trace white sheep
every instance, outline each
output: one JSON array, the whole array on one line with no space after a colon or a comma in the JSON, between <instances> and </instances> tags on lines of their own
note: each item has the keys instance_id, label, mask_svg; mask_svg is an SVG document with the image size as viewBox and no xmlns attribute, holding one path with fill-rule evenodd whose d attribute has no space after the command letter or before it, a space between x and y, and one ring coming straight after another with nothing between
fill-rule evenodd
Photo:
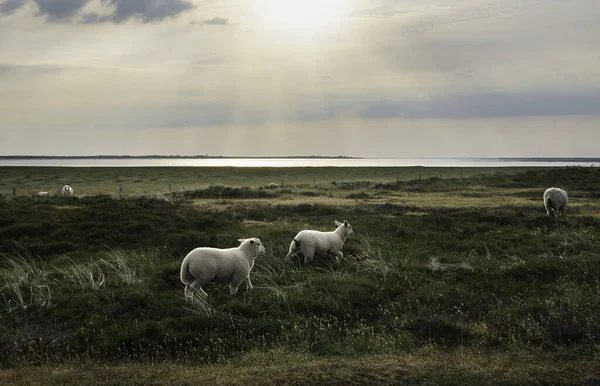
<instances>
[{"instance_id":1,"label":"white sheep","mask_svg":"<svg viewBox=\"0 0 600 386\"><path fill-rule=\"evenodd\" d=\"M277 189L281 187L279 184L275 183L269 183L267 187L270 189Z\"/></svg>"},{"instance_id":2,"label":"white sheep","mask_svg":"<svg viewBox=\"0 0 600 386\"><path fill-rule=\"evenodd\" d=\"M69 196L73 195L73 191L72 187L68 184L64 185L61 190L61 195L64 196Z\"/></svg>"},{"instance_id":3,"label":"white sheep","mask_svg":"<svg viewBox=\"0 0 600 386\"><path fill-rule=\"evenodd\" d=\"M554 187L551 187L545 191L543 195L544 205L548 216L552 217L557 216L564 215L568 205L568 197L566 192L562 189Z\"/></svg>"},{"instance_id":4,"label":"white sheep","mask_svg":"<svg viewBox=\"0 0 600 386\"><path fill-rule=\"evenodd\" d=\"M202 288L206 283L213 282L230 285L230 295L235 295L241 283L245 281L248 292L254 288L250 280L250 273L254 265L254 261L259 254L266 252L259 238L250 238L248 239L238 239L241 243L237 248L222 249L206 247L197 248L188 253L182 263L180 274L181 281L185 284L184 295L186 299L193 297L193 290L198 291L205 299L208 295Z\"/></svg>"},{"instance_id":5,"label":"white sheep","mask_svg":"<svg viewBox=\"0 0 600 386\"><path fill-rule=\"evenodd\" d=\"M35 194L39 197L49 197L53 196L53 193L50 191L42 191Z\"/></svg>"},{"instance_id":6,"label":"white sheep","mask_svg":"<svg viewBox=\"0 0 600 386\"><path fill-rule=\"evenodd\" d=\"M315 252L332 254L338 262L343 258L342 248L346 238L354 233L351 225L345 220L343 224L335 220L335 224L338 226L336 230L329 232L324 232L312 230L303 230L298 233L290 244L289 252L286 258L289 259L297 255L297 251L301 251L304 256L304 264L310 264L313 259Z\"/></svg>"}]
</instances>

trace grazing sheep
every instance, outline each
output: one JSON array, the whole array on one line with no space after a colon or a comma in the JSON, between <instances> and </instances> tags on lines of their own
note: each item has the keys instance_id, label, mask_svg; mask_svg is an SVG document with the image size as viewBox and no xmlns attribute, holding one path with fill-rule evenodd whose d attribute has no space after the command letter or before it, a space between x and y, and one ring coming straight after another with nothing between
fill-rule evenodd
<instances>
[{"instance_id":1,"label":"grazing sheep","mask_svg":"<svg viewBox=\"0 0 600 386\"><path fill-rule=\"evenodd\" d=\"M53 196L53 193L50 191L41 191L36 194L36 196L41 197L49 197Z\"/></svg>"},{"instance_id":2,"label":"grazing sheep","mask_svg":"<svg viewBox=\"0 0 600 386\"><path fill-rule=\"evenodd\" d=\"M242 281L246 282L247 291L254 289L250 280L250 272L258 255L266 251L259 238L250 238L248 239L238 239L242 243L236 248L223 249L204 247L193 249L183 260L180 273L180 279L185 285L184 293L186 300L193 297L193 290L198 291L205 299L208 295L202 288L206 283L213 282L230 285L230 294L235 295Z\"/></svg>"},{"instance_id":3,"label":"grazing sheep","mask_svg":"<svg viewBox=\"0 0 600 386\"><path fill-rule=\"evenodd\" d=\"M276 189L280 188L280 185L276 183L269 183L267 187L270 189Z\"/></svg>"},{"instance_id":4,"label":"grazing sheep","mask_svg":"<svg viewBox=\"0 0 600 386\"><path fill-rule=\"evenodd\" d=\"M285 258L289 259L297 255L297 251L301 251L305 258L304 261L305 264L310 264L316 251L322 253L329 253L333 255L338 262L343 257L342 248L346 238L354 233L351 225L345 220L343 224L335 220L335 224L339 227L335 231L327 232L323 232L311 230L302 230L297 234L291 243L288 254Z\"/></svg>"},{"instance_id":5,"label":"grazing sheep","mask_svg":"<svg viewBox=\"0 0 600 386\"><path fill-rule=\"evenodd\" d=\"M72 187L68 184L64 185L61 190L61 195L64 196L69 196L73 195L73 191Z\"/></svg>"},{"instance_id":6,"label":"grazing sheep","mask_svg":"<svg viewBox=\"0 0 600 386\"><path fill-rule=\"evenodd\" d=\"M553 187L546 190L543 195L544 205L548 216L552 217L557 216L564 215L568 205L568 197L566 192L559 188Z\"/></svg>"}]
</instances>

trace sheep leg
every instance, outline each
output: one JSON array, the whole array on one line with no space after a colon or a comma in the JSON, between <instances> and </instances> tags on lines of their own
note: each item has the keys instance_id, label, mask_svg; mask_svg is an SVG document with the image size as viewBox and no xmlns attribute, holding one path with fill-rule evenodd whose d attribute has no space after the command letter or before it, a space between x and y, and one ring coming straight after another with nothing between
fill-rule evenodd
<instances>
[{"instance_id":1,"label":"sheep leg","mask_svg":"<svg viewBox=\"0 0 600 386\"><path fill-rule=\"evenodd\" d=\"M244 280L241 278L233 277L230 283L230 295L232 296L236 294L240 285L241 285L242 281Z\"/></svg>"},{"instance_id":2,"label":"sheep leg","mask_svg":"<svg viewBox=\"0 0 600 386\"><path fill-rule=\"evenodd\" d=\"M333 256L335 257L336 261L336 262L340 262L344 255L343 254L341 251L336 251L338 252L333 252Z\"/></svg>"},{"instance_id":3,"label":"sheep leg","mask_svg":"<svg viewBox=\"0 0 600 386\"><path fill-rule=\"evenodd\" d=\"M189 286L191 289L190 294L191 292L191 296L193 299L193 296L194 292L198 292L202 298L206 299L209 295L202 289L202 285L198 280L194 280ZM186 285L186 289L187 291L187 287Z\"/></svg>"},{"instance_id":4,"label":"sheep leg","mask_svg":"<svg viewBox=\"0 0 600 386\"><path fill-rule=\"evenodd\" d=\"M187 284L186 283L184 290L184 297L186 301L187 301L193 298L193 294L191 292L190 286Z\"/></svg>"},{"instance_id":5,"label":"sheep leg","mask_svg":"<svg viewBox=\"0 0 600 386\"><path fill-rule=\"evenodd\" d=\"M306 265L310 264L312 261L313 260L315 251L314 248L306 248L302 250L302 252L304 255L305 256L304 263Z\"/></svg>"},{"instance_id":6,"label":"sheep leg","mask_svg":"<svg viewBox=\"0 0 600 386\"><path fill-rule=\"evenodd\" d=\"M245 279L245 280L247 291L249 291L253 290L253 286L250 279L250 278L249 274Z\"/></svg>"}]
</instances>

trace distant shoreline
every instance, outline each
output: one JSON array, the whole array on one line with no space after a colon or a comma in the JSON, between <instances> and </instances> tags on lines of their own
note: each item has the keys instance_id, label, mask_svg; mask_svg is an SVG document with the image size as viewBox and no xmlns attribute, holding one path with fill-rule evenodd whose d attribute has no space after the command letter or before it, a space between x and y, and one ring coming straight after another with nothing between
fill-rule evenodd
<instances>
[{"instance_id":1,"label":"distant shoreline","mask_svg":"<svg viewBox=\"0 0 600 386\"><path fill-rule=\"evenodd\" d=\"M537 162L585 162L589 163L596 162L600 163L600 158L578 157L473 157L364 157L342 156L208 156L196 155L192 156L170 155L144 155L140 156L122 155L71 156L43 156L21 155L10 155L8 156L0 156L0 160L62 160L103 159L108 160L131 159L437 159L460 160L482 160L512 162L526 162L530 161Z\"/></svg>"},{"instance_id":2,"label":"distant shoreline","mask_svg":"<svg viewBox=\"0 0 600 386\"><path fill-rule=\"evenodd\" d=\"M107 155L85 156L41 156L19 155L12 155L8 156L0 156L0 159L26 159L30 160L37 159L363 159L363 157L335 156L206 156L198 155L192 156L170 155L144 155L140 156L120 155Z\"/></svg>"}]
</instances>

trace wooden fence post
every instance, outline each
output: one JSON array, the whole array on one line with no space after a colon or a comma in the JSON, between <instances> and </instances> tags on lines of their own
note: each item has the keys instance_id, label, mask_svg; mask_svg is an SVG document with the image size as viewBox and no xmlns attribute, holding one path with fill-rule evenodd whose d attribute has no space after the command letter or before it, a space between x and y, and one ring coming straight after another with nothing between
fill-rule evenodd
<instances>
[{"instance_id":1,"label":"wooden fence post","mask_svg":"<svg viewBox=\"0 0 600 386\"><path fill-rule=\"evenodd\" d=\"M122 194L123 192L122 184L119 184L119 193Z\"/></svg>"},{"instance_id":2,"label":"wooden fence post","mask_svg":"<svg viewBox=\"0 0 600 386\"><path fill-rule=\"evenodd\" d=\"M284 185L284 181L282 178L281 183L281 187L285 186Z\"/></svg>"},{"instance_id":3,"label":"wooden fence post","mask_svg":"<svg viewBox=\"0 0 600 386\"><path fill-rule=\"evenodd\" d=\"M13 186L13 192L12 190L13 198L16 198L16 187Z\"/></svg>"},{"instance_id":4,"label":"wooden fence post","mask_svg":"<svg viewBox=\"0 0 600 386\"><path fill-rule=\"evenodd\" d=\"M169 184L169 192L171 192L171 184Z\"/></svg>"}]
</instances>

